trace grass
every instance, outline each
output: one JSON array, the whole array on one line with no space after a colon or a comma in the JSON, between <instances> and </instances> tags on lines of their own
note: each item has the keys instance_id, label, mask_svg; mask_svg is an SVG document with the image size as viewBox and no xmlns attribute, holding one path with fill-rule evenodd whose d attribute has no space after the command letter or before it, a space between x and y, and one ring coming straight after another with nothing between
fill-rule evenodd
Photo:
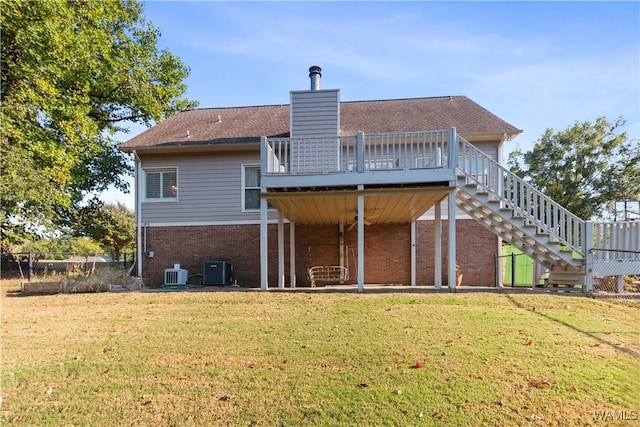
<instances>
[{"instance_id":1,"label":"grass","mask_svg":"<svg viewBox=\"0 0 640 427\"><path fill-rule=\"evenodd\" d=\"M152 293L137 292L114 294L86 294L33 297L2 297L2 423L21 425L396 425L602 425L593 416L597 410L628 418L637 414L640 371L639 308L609 301L557 295L489 294L375 294L280 292L188 292Z\"/></svg>"}]
</instances>

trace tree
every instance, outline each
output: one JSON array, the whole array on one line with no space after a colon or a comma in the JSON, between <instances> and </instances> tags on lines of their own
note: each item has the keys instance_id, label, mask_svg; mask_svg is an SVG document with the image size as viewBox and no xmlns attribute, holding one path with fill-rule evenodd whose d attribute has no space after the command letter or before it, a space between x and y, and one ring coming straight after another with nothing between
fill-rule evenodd
<instances>
[{"instance_id":1,"label":"tree","mask_svg":"<svg viewBox=\"0 0 640 427\"><path fill-rule=\"evenodd\" d=\"M63 234L55 238L46 238L28 242L21 246L19 252L23 253L30 252L34 253L36 259L44 257L47 259L64 259L74 255L86 256L97 255L103 255L104 249L94 240L87 237L79 237L68 234Z\"/></svg>"},{"instance_id":2,"label":"tree","mask_svg":"<svg viewBox=\"0 0 640 427\"><path fill-rule=\"evenodd\" d=\"M143 19L143 8L136 0L114 1L74 1L58 0L40 1L0 0L2 13L0 142L2 166L0 189L2 239L3 247L17 244L25 237L44 228L59 226L88 194L99 192L111 186L128 190L123 174L131 174L131 165L119 150L114 136L127 121L150 125L196 104L183 98L186 88L184 81L190 69L168 51L159 52L156 46L160 32Z\"/></svg>"},{"instance_id":3,"label":"tree","mask_svg":"<svg viewBox=\"0 0 640 427\"><path fill-rule=\"evenodd\" d=\"M120 203L114 204L102 204L95 200L88 205L80 209L77 215L77 222L74 227L77 233L91 238L110 250L114 261L118 261L123 251L127 249L133 249L136 238L136 230L134 213L125 205Z\"/></svg>"},{"instance_id":4,"label":"tree","mask_svg":"<svg viewBox=\"0 0 640 427\"><path fill-rule=\"evenodd\" d=\"M591 219L603 216L613 201L630 199L635 200L640 197L640 148L637 141L629 141L626 133L619 130L625 123L623 119L619 119L612 123L600 116L594 123L586 122L575 122L573 126L556 133L551 129L547 129L542 137L536 142L532 151L524 153L519 149L510 154L509 165L512 171L561 205L582 219Z\"/></svg>"}]
</instances>

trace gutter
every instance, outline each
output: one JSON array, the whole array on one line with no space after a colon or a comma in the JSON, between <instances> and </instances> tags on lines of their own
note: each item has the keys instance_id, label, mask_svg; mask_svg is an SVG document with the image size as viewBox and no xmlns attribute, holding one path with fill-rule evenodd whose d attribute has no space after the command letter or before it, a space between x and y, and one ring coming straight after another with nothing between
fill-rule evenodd
<instances>
[{"instance_id":1,"label":"gutter","mask_svg":"<svg viewBox=\"0 0 640 427\"><path fill-rule=\"evenodd\" d=\"M139 146L136 148L120 147L121 151L127 153L142 152L150 154L172 154L181 153L204 152L235 151L251 151L259 149L260 145L259 141L253 142L231 143L205 144L193 144L187 145L175 144L160 146L148 146L150 147Z\"/></svg>"}]
</instances>

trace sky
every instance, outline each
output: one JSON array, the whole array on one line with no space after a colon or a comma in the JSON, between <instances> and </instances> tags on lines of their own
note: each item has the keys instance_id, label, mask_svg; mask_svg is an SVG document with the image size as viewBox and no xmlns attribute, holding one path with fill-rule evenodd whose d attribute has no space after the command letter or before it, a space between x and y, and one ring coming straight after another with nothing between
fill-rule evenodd
<instances>
[{"instance_id":1,"label":"sky","mask_svg":"<svg viewBox=\"0 0 640 427\"><path fill-rule=\"evenodd\" d=\"M340 89L341 101L370 100L457 95L466 96L524 132L505 145L505 156L518 147L528 152L548 128L558 131L571 127L575 122L594 121L601 116L613 121L621 116L628 122L624 128L633 144L640 140L640 1L617 2L508 2L428 2L301 2L147 1L144 15L162 34L157 46L178 56L191 70L186 97L198 101L201 108L288 104L290 90L309 90L308 68L314 64L322 67L321 89ZM112 190L101 195L104 201L118 201L134 208L134 196ZM131 125L129 134L120 134L119 139L123 142L145 130L143 126Z\"/></svg>"}]
</instances>

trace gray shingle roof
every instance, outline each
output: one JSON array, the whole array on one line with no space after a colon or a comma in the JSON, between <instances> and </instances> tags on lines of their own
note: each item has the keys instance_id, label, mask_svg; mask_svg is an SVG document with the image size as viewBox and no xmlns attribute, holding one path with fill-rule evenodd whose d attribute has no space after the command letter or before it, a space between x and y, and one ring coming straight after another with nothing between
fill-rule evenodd
<instances>
[{"instance_id":1,"label":"gray shingle roof","mask_svg":"<svg viewBox=\"0 0 640 427\"><path fill-rule=\"evenodd\" d=\"M488 111L465 96L439 97L367 101L355 101L341 102L341 135L352 135L358 132L373 133L402 132L444 129L454 126L461 135L502 135L506 133L511 139L521 131ZM127 152L137 149L150 149L166 147L194 147L230 144L257 143L262 135L269 137L285 137L289 135L289 105L268 105L262 106L199 109L181 112L169 118L122 144L121 149Z\"/></svg>"}]
</instances>

